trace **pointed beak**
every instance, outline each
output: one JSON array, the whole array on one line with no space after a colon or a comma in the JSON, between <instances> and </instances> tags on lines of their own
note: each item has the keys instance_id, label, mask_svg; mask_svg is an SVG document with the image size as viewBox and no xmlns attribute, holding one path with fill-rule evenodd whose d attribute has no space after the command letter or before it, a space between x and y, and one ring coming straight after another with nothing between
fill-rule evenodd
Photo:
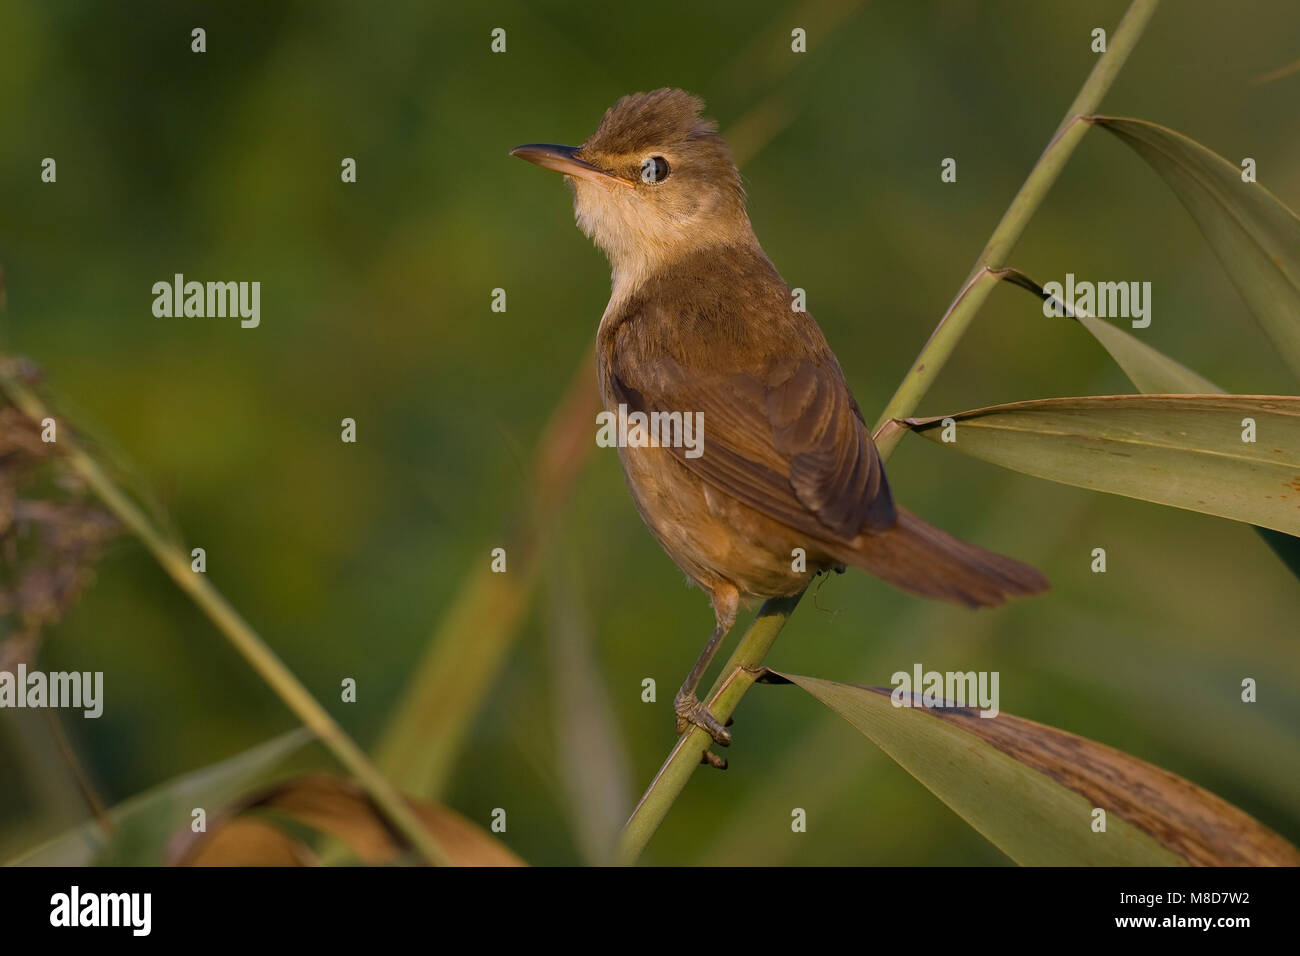
<instances>
[{"instance_id":1,"label":"pointed beak","mask_svg":"<svg viewBox=\"0 0 1300 956\"><path fill-rule=\"evenodd\" d=\"M597 182L620 184L630 188L635 184L576 157L581 147L575 147L547 144L528 144L517 147L511 151L511 155L565 175Z\"/></svg>"}]
</instances>

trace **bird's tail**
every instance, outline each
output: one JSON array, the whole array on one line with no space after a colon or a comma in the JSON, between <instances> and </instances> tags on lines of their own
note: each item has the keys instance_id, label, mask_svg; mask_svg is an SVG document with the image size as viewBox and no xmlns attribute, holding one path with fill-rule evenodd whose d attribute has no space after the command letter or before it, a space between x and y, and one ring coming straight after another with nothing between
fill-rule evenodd
<instances>
[{"instance_id":1,"label":"bird's tail","mask_svg":"<svg viewBox=\"0 0 1300 956\"><path fill-rule=\"evenodd\" d=\"M898 523L887 532L861 537L862 547L846 555L848 562L910 593L946 600L973 608L1000 605L1010 596L1029 595L1047 590L1051 585L1040 571L1024 563L965 542L930 524L902 508L898 508Z\"/></svg>"}]
</instances>

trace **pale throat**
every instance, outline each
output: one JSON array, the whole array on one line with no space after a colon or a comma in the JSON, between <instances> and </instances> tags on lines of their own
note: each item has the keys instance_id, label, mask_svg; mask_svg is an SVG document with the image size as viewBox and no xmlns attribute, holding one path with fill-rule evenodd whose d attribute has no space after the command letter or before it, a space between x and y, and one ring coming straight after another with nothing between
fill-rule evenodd
<instances>
[{"instance_id":1,"label":"pale throat","mask_svg":"<svg viewBox=\"0 0 1300 956\"><path fill-rule=\"evenodd\" d=\"M640 205L634 198L611 194L609 187L584 184L575 189L575 218L579 227L605 253L611 268L611 297L605 316L615 311L651 277L668 269L675 263L717 246L758 243L744 208L717 215L698 210L690 218L672 216L668 211Z\"/></svg>"}]
</instances>

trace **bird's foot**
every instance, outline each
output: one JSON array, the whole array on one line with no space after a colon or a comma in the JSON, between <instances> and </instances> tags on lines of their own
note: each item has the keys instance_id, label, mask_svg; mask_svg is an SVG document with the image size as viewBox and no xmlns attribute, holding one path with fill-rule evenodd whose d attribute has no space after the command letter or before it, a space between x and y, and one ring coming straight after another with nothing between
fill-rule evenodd
<instances>
[{"instance_id":1,"label":"bird's foot","mask_svg":"<svg viewBox=\"0 0 1300 956\"><path fill-rule=\"evenodd\" d=\"M679 736L688 731L691 726L697 726L709 733L715 742L722 746L730 746L731 734L703 704L693 695L676 698L674 703L677 716L677 732ZM728 761L706 748L701 755L700 763L705 764L718 770L727 770ZM728 719L727 726L732 722Z\"/></svg>"},{"instance_id":2,"label":"bird's foot","mask_svg":"<svg viewBox=\"0 0 1300 956\"><path fill-rule=\"evenodd\" d=\"M693 695L679 696L674 700L674 708L676 716L676 729L679 736L691 726L696 726L706 731L716 743L722 746L730 746L733 737L724 724L715 717L699 699Z\"/></svg>"}]
</instances>

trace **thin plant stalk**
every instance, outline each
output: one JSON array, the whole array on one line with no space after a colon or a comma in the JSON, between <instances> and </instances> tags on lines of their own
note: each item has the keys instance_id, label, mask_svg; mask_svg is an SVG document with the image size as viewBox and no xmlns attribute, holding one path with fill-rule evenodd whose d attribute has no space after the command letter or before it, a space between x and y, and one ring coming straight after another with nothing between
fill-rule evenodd
<instances>
[{"instance_id":1,"label":"thin plant stalk","mask_svg":"<svg viewBox=\"0 0 1300 956\"><path fill-rule=\"evenodd\" d=\"M139 507L107 475L99 464L64 433L56 441L69 465L110 510L139 539L176 584L186 593L278 696L357 779L384 815L423 857L435 865L452 865L451 858L408 806L403 797L375 767L361 749L205 576L192 570L190 557L158 531ZM11 402L35 423L52 417L36 395L6 367L0 375L0 383Z\"/></svg>"},{"instance_id":2,"label":"thin plant stalk","mask_svg":"<svg viewBox=\"0 0 1300 956\"><path fill-rule=\"evenodd\" d=\"M1002 265L1090 125L1084 117L1095 112L1154 13L1160 0L1134 0L1049 143L989 239L966 282L888 404L875 430L882 440L881 456L888 458L903 432L890 426L894 420L910 417L994 286L1003 276ZM695 771L711 740L706 732L693 726L677 743L634 810L621 835L616 859L623 864L635 863ZM767 600L741 640L707 698L709 709L723 722L732 715L741 698L763 672L763 660L802 596Z\"/></svg>"},{"instance_id":3,"label":"thin plant stalk","mask_svg":"<svg viewBox=\"0 0 1300 956\"><path fill-rule=\"evenodd\" d=\"M93 783L90 776L72 744L56 710L47 711L50 733L85 804L104 832L110 834L114 832L115 825Z\"/></svg>"}]
</instances>

